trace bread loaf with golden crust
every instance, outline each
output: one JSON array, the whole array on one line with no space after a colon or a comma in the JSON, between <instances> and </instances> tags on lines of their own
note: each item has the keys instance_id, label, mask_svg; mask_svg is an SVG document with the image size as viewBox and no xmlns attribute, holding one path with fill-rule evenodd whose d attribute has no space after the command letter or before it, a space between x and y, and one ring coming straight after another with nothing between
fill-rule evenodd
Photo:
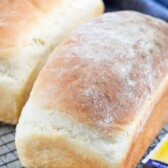
<instances>
[{"instance_id":1,"label":"bread loaf with golden crust","mask_svg":"<svg viewBox=\"0 0 168 168\"><path fill-rule=\"evenodd\" d=\"M33 83L38 73L53 49L57 46L77 27L89 19L102 13L103 11L103 4L101 0L62 0L1 0L0 5L0 120L7 123L16 124L17 122L22 108L28 98Z\"/></svg>"},{"instance_id":2,"label":"bread loaf with golden crust","mask_svg":"<svg viewBox=\"0 0 168 168\"><path fill-rule=\"evenodd\" d=\"M126 11L125 12L109 13L99 17L86 24L73 34L57 51L53 53L45 66L39 75L32 90L31 95L23 110L16 132L16 144L20 160L25 167L68 168L134 168L154 138L167 120L168 106L168 36L168 24L162 21L139 13Z\"/></svg>"}]
</instances>

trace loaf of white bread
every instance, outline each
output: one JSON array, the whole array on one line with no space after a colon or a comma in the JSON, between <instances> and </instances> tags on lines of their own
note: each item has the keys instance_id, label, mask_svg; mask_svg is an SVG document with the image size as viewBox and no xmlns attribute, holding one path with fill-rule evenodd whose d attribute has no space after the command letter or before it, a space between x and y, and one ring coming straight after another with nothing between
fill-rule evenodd
<instances>
[{"instance_id":1,"label":"loaf of white bread","mask_svg":"<svg viewBox=\"0 0 168 168\"><path fill-rule=\"evenodd\" d=\"M2 0L0 3L0 121L7 122L7 123L16 124L22 108L28 98L33 83L39 71L53 49L57 46L77 27L89 19L102 13L104 8L103 5L102 0L13 0Z\"/></svg>"},{"instance_id":2,"label":"loaf of white bread","mask_svg":"<svg viewBox=\"0 0 168 168\"><path fill-rule=\"evenodd\" d=\"M39 75L32 90L30 97L23 110L16 132L16 144L19 157L23 166L30 168L135 168L137 163L168 118L167 119L168 109L168 24L162 21L139 13L126 11L125 12L109 13L101 16L84 25L76 32L52 54L47 63Z\"/></svg>"}]
</instances>

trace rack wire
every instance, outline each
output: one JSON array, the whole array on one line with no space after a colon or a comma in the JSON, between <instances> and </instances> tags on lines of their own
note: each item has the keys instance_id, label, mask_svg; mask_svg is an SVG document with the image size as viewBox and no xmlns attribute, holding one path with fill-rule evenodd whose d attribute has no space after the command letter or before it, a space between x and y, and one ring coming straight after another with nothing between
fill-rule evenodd
<instances>
[{"instance_id":1,"label":"rack wire","mask_svg":"<svg viewBox=\"0 0 168 168\"><path fill-rule=\"evenodd\" d=\"M0 168L23 168L20 163L18 158L14 140L15 138L15 127L13 126L7 125L0 123ZM149 153L157 144L163 137L167 132L168 134L168 123L161 131L150 147L148 149L146 153L143 158L145 157L145 155ZM147 168L147 166L145 166L140 162L137 166L137 168Z\"/></svg>"},{"instance_id":2,"label":"rack wire","mask_svg":"<svg viewBox=\"0 0 168 168\"><path fill-rule=\"evenodd\" d=\"M0 123L0 168L22 168L21 164L20 163L18 158L14 140L15 138L15 127L7 125Z\"/></svg>"}]
</instances>

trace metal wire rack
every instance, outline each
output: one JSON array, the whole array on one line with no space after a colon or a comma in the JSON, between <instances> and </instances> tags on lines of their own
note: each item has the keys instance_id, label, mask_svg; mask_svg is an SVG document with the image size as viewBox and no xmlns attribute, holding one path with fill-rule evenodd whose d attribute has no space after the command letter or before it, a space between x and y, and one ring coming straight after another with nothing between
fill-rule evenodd
<instances>
[{"instance_id":1,"label":"metal wire rack","mask_svg":"<svg viewBox=\"0 0 168 168\"><path fill-rule=\"evenodd\" d=\"M7 125L0 123L0 168L22 168L21 164L20 163L18 158L14 140L15 138L15 127ZM162 138L167 132L168 134L168 123L161 131L160 133L154 141L153 143L148 149L145 155L144 156L150 152L157 144ZM147 166L145 166L141 163L140 162L137 166L137 168L147 168Z\"/></svg>"},{"instance_id":2,"label":"metal wire rack","mask_svg":"<svg viewBox=\"0 0 168 168\"><path fill-rule=\"evenodd\" d=\"M0 168L22 168L22 167L18 159L17 153L15 145L15 140L14 142L15 136L15 127L3 124L0 123Z\"/></svg>"}]
</instances>

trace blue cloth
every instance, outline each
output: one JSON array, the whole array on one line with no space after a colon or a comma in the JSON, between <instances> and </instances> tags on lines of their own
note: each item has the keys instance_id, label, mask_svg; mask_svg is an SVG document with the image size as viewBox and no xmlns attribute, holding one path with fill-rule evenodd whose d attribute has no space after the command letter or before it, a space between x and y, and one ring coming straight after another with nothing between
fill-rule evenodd
<instances>
[{"instance_id":1,"label":"blue cloth","mask_svg":"<svg viewBox=\"0 0 168 168\"><path fill-rule=\"evenodd\" d=\"M160 18L166 21L168 21L168 0L120 0L120 6L124 9L130 10L134 10L147 14L152 15L152 16Z\"/></svg>"}]
</instances>

